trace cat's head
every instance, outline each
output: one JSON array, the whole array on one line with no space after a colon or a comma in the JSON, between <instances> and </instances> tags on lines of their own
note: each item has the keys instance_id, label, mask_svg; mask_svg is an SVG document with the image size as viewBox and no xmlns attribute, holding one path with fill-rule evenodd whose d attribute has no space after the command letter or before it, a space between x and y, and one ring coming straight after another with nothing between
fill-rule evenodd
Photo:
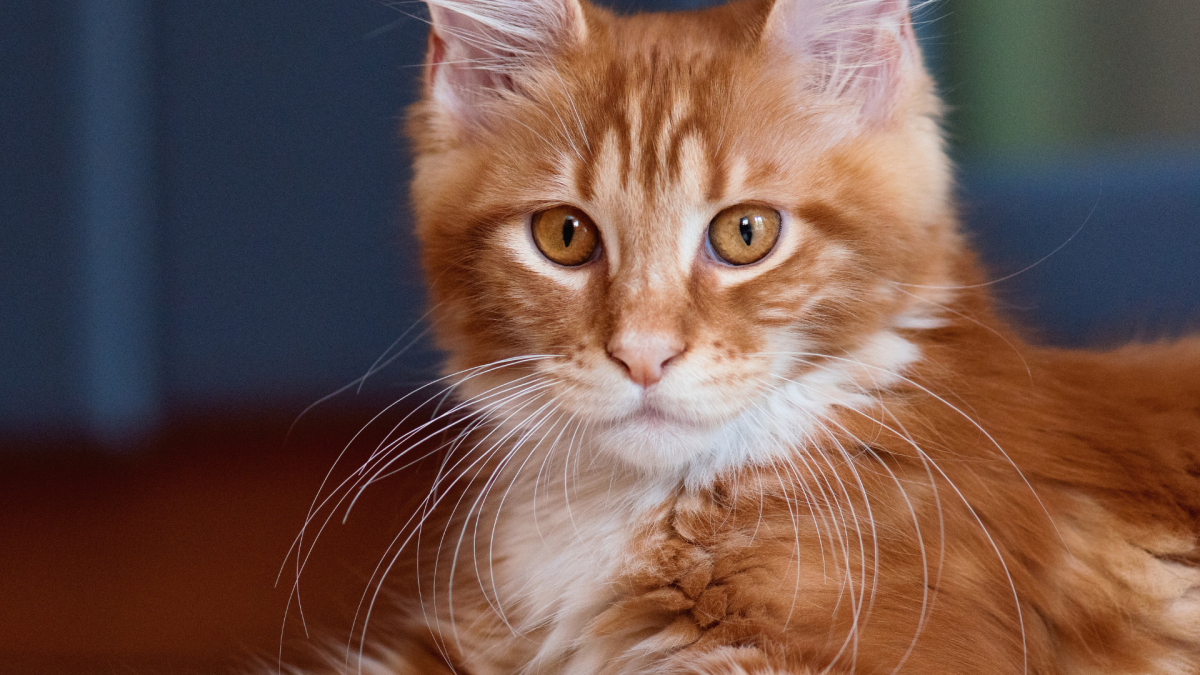
<instances>
[{"instance_id":1,"label":"cat's head","mask_svg":"<svg viewBox=\"0 0 1200 675\"><path fill-rule=\"evenodd\" d=\"M747 0L700 12L620 17L577 0L428 0L432 17L424 99L412 109L408 128L417 154L413 195L438 337L463 398L511 425L525 443L577 443L648 471L702 465L718 468L766 458L778 445L829 426L831 406L854 406L920 357L914 336L937 325L936 308L924 288L945 284L959 246L948 197L949 173L938 125L939 103L921 61L906 0Z\"/></svg>"}]
</instances>

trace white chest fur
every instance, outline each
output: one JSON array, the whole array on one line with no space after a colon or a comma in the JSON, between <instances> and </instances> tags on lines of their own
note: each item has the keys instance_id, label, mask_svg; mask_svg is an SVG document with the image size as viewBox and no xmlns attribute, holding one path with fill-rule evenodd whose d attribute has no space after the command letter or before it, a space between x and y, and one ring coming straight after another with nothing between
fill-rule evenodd
<instances>
[{"instance_id":1,"label":"white chest fur","mask_svg":"<svg viewBox=\"0 0 1200 675\"><path fill-rule=\"evenodd\" d=\"M507 502L497 524L491 570L484 573L486 589L518 641L538 640L530 671L549 673L598 672L590 663L587 646L579 642L588 624L615 601L616 592L611 585L626 552L636 523L668 502L679 481L637 479L632 476L613 477L611 467L589 469L586 465L570 471L533 489L532 479L520 499Z\"/></svg>"}]
</instances>

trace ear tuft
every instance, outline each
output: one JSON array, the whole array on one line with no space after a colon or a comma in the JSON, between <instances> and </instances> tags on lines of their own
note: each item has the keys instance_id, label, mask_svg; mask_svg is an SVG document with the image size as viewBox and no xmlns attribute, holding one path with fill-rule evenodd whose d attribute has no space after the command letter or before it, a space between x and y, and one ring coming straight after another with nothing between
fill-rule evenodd
<instances>
[{"instance_id":1,"label":"ear tuft","mask_svg":"<svg viewBox=\"0 0 1200 675\"><path fill-rule=\"evenodd\" d=\"M816 66L817 87L824 93L841 98L853 98L862 102L862 117L869 122L883 124L893 116L906 84L920 67L919 51L912 24L908 0L776 0L766 24L764 39L771 47L779 47L793 57Z\"/></svg>"},{"instance_id":2,"label":"ear tuft","mask_svg":"<svg viewBox=\"0 0 1200 675\"><path fill-rule=\"evenodd\" d=\"M500 90L512 89L514 78L522 71L585 39L586 26L579 0L426 0L432 18L426 76L429 95L449 112L462 121L479 122L479 104Z\"/></svg>"}]
</instances>

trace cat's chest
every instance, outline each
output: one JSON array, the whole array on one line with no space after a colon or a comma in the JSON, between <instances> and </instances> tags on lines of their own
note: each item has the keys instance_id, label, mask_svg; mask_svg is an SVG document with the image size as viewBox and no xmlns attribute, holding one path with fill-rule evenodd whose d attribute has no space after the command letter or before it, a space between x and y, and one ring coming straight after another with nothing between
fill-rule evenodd
<instances>
[{"instance_id":1,"label":"cat's chest","mask_svg":"<svg viewBox=\"0 0 1200 675\"><path fill-rule=\"evenodd\" d=\"M731 511L710 495L687 495L676 485L642 486L639 498L615 504L609 499L575 499L567 513L565 500L550 510L547 503L538 504L536 526L532 502L514 511L502 526L505 542L501 553L504 581L523 624L540 633L543 640L533 661L540 671L563 673L640 672L639 662L695 644L709 631L719 632L736 623L746 629L747 608L764 606L762 592L772 595L765 607L775 614L800 600L799 587L823 582L818 553L799 571L794 553L808 531L785 516L787 532L755 509L753 513Z\"/></svg>"},{"instance_id":2,"label":"cat's chest","mask_svg":"<svg viewBox=\"0 0 1200 675\"><path fill-rule=\"evenodd\" d=\"M644 483L637 485L635 498L616 498L607 481L592 486L586 479L561 487L528 492L522 500L514 500L500 516L495 539L494 564L499 581L499 592L527 625L543 627L549 625L576 633L615 598L614 583L641 556L640 531L669 517L674 486L666 483Z\"/></svg>"},{"instance_id":3,"label":"cat's chest","mask_svg":"<svg viewBox=\"0 0 1200 675\"><path fill-rule=\"evenodd\" d=\"M1196 573L1150 555L1114 533L1112 522L1092 523L1071 547L1074 554L1020 584L1016 550L988 553L988 536L1002 537L1002 526L969 528L947 542L935 540L938 521L966 523L971 511L924 499L918 486L905 484L912 509L888 508L886 490L875 485L871 510L848 491L838 497L815 490L789 492L749 480L730 489L689 492L670 485L643 491L640 502L580 497L540 508L536 526L530 505L515 510L504 526L503 586L522 609L521 620L540 635L532 663L540 673L649 673L666 659L681 659L718 644L785 644L819 663L891 670L903 663L915 672L980 672L1001 662L1017 673L1024 659L1019 645L1070 630L1082 621L1134 620L1180 644L1191 645L1196 626ZM1086 616L1059 616L1058 601L1112 585L1105 593L1124 597L1119 607L1078 609ZM937 645L969 636L982 646L952 664L944 663ZM1161 664L1191 662L1189 645L1146 658L1161 665L1153 672L1185 672ZM1041 655L1072 672L1093 672L1063 654ZM1062 513L1058 520L1065 537L1074 531ZM1111 541L1098 542L1096 532L1109 532ZM1144 608L1141 616L1129 618L1132 607Z\"/></svg>"}]
</instances>

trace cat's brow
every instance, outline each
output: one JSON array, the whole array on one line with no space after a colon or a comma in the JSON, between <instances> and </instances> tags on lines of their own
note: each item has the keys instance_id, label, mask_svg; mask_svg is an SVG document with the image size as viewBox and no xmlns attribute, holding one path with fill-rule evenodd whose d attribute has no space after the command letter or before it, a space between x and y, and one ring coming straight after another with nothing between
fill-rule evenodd
<instances>
[{"instance_id":1,"label":"cat's brow","mask_svg":"<svg viewBox=\"0 0 1200 675\"><path fill-rule=\"evenodd\" d=\"M729 76L714 64L685 64L661 58L654 50L644 58L610 64L592 110L594 115L584 123L590 138L615 137L621 162L619 170L621 188L630 189L632 178L646 194L652 194L681 181L685 172L704 172L705 199L716 202L722 198L728 181L722 147L719 118L715 110L722 106L717 98L722 88L718 83ZM589 148L575 177L577 189L585 200L593 198L596 182L597 148ZM684 162L683 147L689 139L700 144L705 163Z\"/></svg>"}]
</instances>

